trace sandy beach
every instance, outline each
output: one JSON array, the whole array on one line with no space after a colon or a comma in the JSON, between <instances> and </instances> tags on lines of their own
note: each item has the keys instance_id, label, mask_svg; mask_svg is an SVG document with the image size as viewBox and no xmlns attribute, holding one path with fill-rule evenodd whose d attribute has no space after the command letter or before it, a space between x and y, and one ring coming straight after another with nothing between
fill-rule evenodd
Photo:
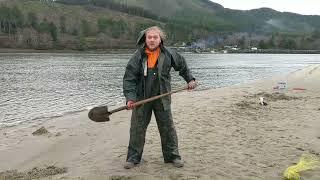
<instances>
[{"instance_id":1,"label":"sandy beach","mask_svg":"<svg viewBox=\"0 0 320 180\"><path fill-rule=\"evenodd\" d=\"M13 172L27 172L35 168L41 168L51 166L67 169L56 175L44 174L36 177L43 179L184 179L241 179L245 180L258 179L281 179L286 168L295 164L303 154L320 155L320 65L313 65L300 70L284 75L239 85L216 89L176 93L172 97L172 102L173 115L178 135L180 153L185 163L185 167L178 169L171 164L164 164L162 155L159 135L154 117L151 121L147 133L143 161L139 166L129 170L122 168L125 161L129 137L129 130L131 111L122 111L110 116L111 122L97 123L88 120L87 111L52 119L42 124L32 125L27 124L0 130L0 179L20 179L17 175L7 175ZM300 174L305 179L320 179L320 168ZM44 126L48 133L37 135L31 133ZM287 87L283 89L275 89L279 82L286 82ZM258 103L261 96L269 104L263 107ZM117 107L108 107L112 109Z\"/></svg>"}]
</instances>

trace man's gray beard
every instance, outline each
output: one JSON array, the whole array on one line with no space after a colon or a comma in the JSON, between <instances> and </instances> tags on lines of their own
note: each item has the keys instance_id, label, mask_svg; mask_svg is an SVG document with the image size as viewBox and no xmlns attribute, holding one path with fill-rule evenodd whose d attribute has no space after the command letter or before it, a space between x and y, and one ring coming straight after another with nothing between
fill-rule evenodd
<instances>
[{"instance_id":1,"label":"man's gray beard","mask_svg":"<svg viewBox=\"0 0 320 180\"><path fill-rule=\"evenodd\" d=\"M153 49L149 48L146 44L146 48L147 48L151 51L155 51L159 46L160 48L160 43L158 46Z\"/></svg>"}]
</instances>

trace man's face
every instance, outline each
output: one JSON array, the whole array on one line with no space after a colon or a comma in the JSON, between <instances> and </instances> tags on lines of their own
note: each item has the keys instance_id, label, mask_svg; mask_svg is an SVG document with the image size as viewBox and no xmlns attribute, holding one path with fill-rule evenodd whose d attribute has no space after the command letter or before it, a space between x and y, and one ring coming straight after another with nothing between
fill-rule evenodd
<instances>
[{"instance_id":1,"label":"man's face","mask_svg":"<svg viewBox=\"0 0 320 180\"><path fill-rule=\"evenodd\" d=\"M151 30L147 32L146 35L146 44L148 48L148 49L153 50L155 50L160 45L161 41L160 35L158 31L154 30Z\"/></svg>"}]
</instances>

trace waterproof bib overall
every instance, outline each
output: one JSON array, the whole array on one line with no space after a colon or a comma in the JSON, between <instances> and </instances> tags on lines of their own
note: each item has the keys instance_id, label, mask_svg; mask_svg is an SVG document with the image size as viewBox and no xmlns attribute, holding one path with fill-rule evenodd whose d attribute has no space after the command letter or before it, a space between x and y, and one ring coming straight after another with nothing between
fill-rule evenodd
<instances>
[{"instance_id":1,"label":"waterproof bib overall","mask_svg":"<svg viewBox=\"0 0 320 180\"><path fill-rule=\"evenodd\" d=\"M134 108L132 114L131 121L130 134L130 138L127 157L127 162L140 163L142 156L145 140L146 131L151 119L152 111L153 111L155 116L159 132L160 132L162 150L164 161L165 163L169 163L176 159L181 159L178 150L178 143L177 136L172 117L171 110L172 109L164 110L163 105L161 99L159 99ZM145 98L147 98L161 94L160 93L160 86L157 67L154 68L148 68L147 72L147 76L143 78L145 78Z\"/></svg>"}]
</instances>

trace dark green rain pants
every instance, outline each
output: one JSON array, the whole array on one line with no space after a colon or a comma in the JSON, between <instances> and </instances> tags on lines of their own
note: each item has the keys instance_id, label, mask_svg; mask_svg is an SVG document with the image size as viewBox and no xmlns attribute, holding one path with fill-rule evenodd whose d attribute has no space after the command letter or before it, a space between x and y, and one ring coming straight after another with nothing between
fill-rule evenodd
<instances>
[{"instance_id":1,"label":"dark green rain pants","mask_svg":"<svg viewBox=\"0 0 320 180\"><path fill-rule=\"evenodd\" d=\"M164 161L165 163L169 163L176 159L181 159L178 150L178 141L177 136L172 117L171 110L172 109L164 110L161 100L160 99L147 103L134 109L133 110L131 118L130 137L127 158L127 162L140 163L142 156L145 140L146 131L151 119L152 111L153 111L155 116L159 132L160 132L162 150ZM159 83L158 72L157 68L148 68L148 72L146 78L145 92L147 98L160 94L160 88Z\"/></svg>"}]
</instances>

